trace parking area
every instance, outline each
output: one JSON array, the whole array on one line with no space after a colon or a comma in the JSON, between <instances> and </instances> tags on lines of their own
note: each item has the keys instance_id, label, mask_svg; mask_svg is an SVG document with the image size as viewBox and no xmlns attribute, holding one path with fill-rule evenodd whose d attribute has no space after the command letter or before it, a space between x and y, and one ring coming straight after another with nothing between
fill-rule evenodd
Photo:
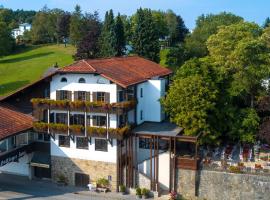
<instances>
[{"instance_id":1,"label":"parking area","mask_svg":"<svg viewBox=\"0 0 270 200\"><path fill-rule=\"evenodd\" d=\"M11 175L0 173L0 200L4 199L19 200L26 200L30 199L41 200L77 200L75 199L84 200L103 200L105 199L116 200L135 199L135 197L130 195L124 196L119 195L121 194L113 193L108 193L104 194L96 193L91 192L86 189L73 187L59 186L49 181L39 180L33 180L31 181L26 177Z\"/></svg>"}]
</instances>

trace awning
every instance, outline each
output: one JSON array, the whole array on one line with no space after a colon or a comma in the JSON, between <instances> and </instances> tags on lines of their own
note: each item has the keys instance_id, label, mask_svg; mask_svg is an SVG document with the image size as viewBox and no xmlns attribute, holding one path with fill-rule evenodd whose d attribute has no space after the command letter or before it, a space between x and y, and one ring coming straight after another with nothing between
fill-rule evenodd
<instances>
[{"instance_id":1,"label":"awning","mask_svg":"<svg viewBox=\"0 0 270 200\"><path fill-rule=\"evenodd\" d=\"M50 168L51 159L49 154L47 153L39 152L35 152L30 163L31 166L36 167L46 168Z\"/></svg>"}]
</instances>

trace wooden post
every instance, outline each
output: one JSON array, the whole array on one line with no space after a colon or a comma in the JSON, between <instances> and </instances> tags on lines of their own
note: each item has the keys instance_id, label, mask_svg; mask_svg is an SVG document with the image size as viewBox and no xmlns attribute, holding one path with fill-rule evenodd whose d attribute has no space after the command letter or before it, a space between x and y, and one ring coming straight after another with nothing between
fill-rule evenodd
<instances>
[{"instance_id":1,"label":"wooden post","mask_svg":"<svg viewBox=\"0 0 270 200\"><path fill-rule=\"evenodd\" d=\"M119 182L120 176L120 172L119 157L120 146L119 143L120 143L117 139L117 161L116 159L117 163L117 166L116 164L117 168L117 174L116 178L117 180L117 184L116 191L119 192L119 184L120 186Z\"/></svg>"},{"instance_id":2,"label":"wooden post","mask_svg":"<svg viewBox=\"0 0 270 200\"><path fill-rule=\"evenodd\" d=\"M153 136L154 148L154 161L153 165L154 163L153 167L154 171L153 184L153 190L156 191L156 143L155 136Z\"/></svg>"},{"instance_id":3,"label":"wooden post","mask_svg":"<svg viewBox=\"0 0 270 200\"><path fill-rule=\"evenodd\" d=\"M175 192L176 190L176 137L174 137L174 152L173 167L173 177L174 175L173 180L173 187Z\"/></svg>"},{"instance_id":4,"label":"wooden post","mask_svg":"<svg viewBox=\"0 0 270 200\"><path fill-rule=\"evenodd\" d=\"M171 136L169 139L169 166L170 164L169 169L169 192L171 192L172 188L172 172L171 174L172 170L172 160L171 156L172 146L171 142L172 144Z\"/></svg>"},{"instance_id":5,"label":"wooden post","mask_svg":"<svg viewBox=\"0 0 270 200\"><path fill-rule=\"evenodd\" d=\"M150 139L150 187L152 191L152 136Z\"/></svg>"},{"instance_id":6,"label":"wooden post","mask_svg":"<svg viewBox=\"0 0 270 200\"><path fill-rule=\"evenodd\" d=\"M156 166L157 172L156 179L157 185L157 189L158 195L160 191L159 184L159 138L157 135L157 168Z\"/></svg>"},{"instance_id":7,"label":"wooden post","mask_svg":"<svg viewBox=\"0 0 270 200\"><path fill-rule=\"evenodd\" d=\"M123 184L122 179L123 181L123 175L122 171L123 173L122 166L122 139L120 142L120 161L119 159L120 164L120 168L119 179L120 179L119 184L122 185Z\"/></svg>"},{"instance_id":8,"label":"wooden post","mask_svg":"<svg viewBox=\"0 0 270 200\"><path fill-rule=\"evenodd\" d=\"M128 159L127 161L128 157L127 159L128 155L127 149L128 151L127 147L128 149L127 139L125 139L125 169L126 173L125 176L125 185L127 188L127 172L128 174L127 170L128 171L127 167Z\"/></svg>"}]
</instances>

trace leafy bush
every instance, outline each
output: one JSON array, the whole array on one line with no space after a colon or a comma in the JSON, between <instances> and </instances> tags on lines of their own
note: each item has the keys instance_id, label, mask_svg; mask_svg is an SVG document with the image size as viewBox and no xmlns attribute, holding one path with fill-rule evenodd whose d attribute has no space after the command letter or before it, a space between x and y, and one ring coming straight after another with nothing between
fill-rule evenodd
<instances>
[{"instance_id":1,"label":"leafy bush","mask_svg":"<svg viewBox=\"0 0 270 200\"><path fill-rule=\"evenodd\" d=\"M97 185L100 187L109 187L109 181L108 180L104 178L101 178L97 180Z\"/></svg>"},{"instance_id":2,"label":"leafy bush","mask_svg":"<svg viewBox=\"0 0 270 200\"><path fill-rule=\"evenodd\" d=\"M120 187L120 192L124 193L125 191L126 193L126 187L123 185L118 186Z\"/></svg>"},{"instance_id":3,"label":"leafy bush","mask_svg":"<svg viewBox=\"0 0 270 200\"><path fill-rule=\"evenodd\" d=\"M229 169L230 172L235 173L242 173L242 172L239 166L230 166Z\"/></svg>"},{"instance_id":4,"label":"leafy bush","mask_svg":"<svg viewBox=\"0 0 270 200\"><path fill-rule=\"evenodd\" d=\"M142 195L142 191L141 188L137 187L139 188L136 188L136 195L141 196Z\"/></svg>"},{"instance_id":5,"label":"leafy bush","mask_svg":"<svg viewBox=\"0 0 270 200\"><path fill-rule=\"evenodd\" d=\"M142 195L146 197L148 197L150 192L148 189L144 188L142 190Z\"/></svg>"}]
</instances>

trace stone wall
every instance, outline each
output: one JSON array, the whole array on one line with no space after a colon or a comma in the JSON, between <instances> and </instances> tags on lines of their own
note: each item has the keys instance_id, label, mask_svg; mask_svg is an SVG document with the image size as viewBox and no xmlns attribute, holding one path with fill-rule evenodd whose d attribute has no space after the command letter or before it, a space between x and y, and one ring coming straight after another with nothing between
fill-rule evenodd
<instances>
[{"instance_id":1,"label":"stone wall","mask_svg":"<svg viewBox=\"0 0 270 200\"><path fill-rule=\"evenodd\" d=\"M151 182L149 178L145 175L141 173L138 172L137 175L137 179L138 183L137 183L140 188L145 188L150 190Z\"/></svg>"},{"instance_id":2,"label":"stone wall","mask_svg":"<svg viewBox=\"0 0 270 200\"><path fill-rule=\"evenodd\" d=\"M59 176L59 175L63 175L67 178L69 186L70 185L75 185L75 173L80 173L87 174L91 177L90 178L91 181L95 181L100 178L105 178L107 179L109 175L112 177L111 185L112 187L112 191L116 191L117 175L117 168L116 164L97 161L85 160L70 158L54 156L51 156L51 161L52 179L56 182Z\"/></svg>"},{"instance_id":3,"label":"stone wall","mask_svg":"<svg viewBox=\"0 0 270 200\"><path fill-rule=\"evenodd\" d=\"M193 170L178 169L177 171L176 169L176 184L177 192L184 196L184 197L188 198L192 198L195 196L195 192L196 178L197 177L196 174L197 172Z\"/></svg>"},{"instance_id":4,"label":"stone wall","mask_svg":"<svg viewBox=\"0 0 270 200\"><path fill-rule=\"evenodd\" d=\"M177 170L177 190L180 194L189 199L218 200L270 200L270 176L257 175L243 174L236 174L232 173L222 172L203 170L196 172L192 170Z\"/></svg>"}]
</instances>

